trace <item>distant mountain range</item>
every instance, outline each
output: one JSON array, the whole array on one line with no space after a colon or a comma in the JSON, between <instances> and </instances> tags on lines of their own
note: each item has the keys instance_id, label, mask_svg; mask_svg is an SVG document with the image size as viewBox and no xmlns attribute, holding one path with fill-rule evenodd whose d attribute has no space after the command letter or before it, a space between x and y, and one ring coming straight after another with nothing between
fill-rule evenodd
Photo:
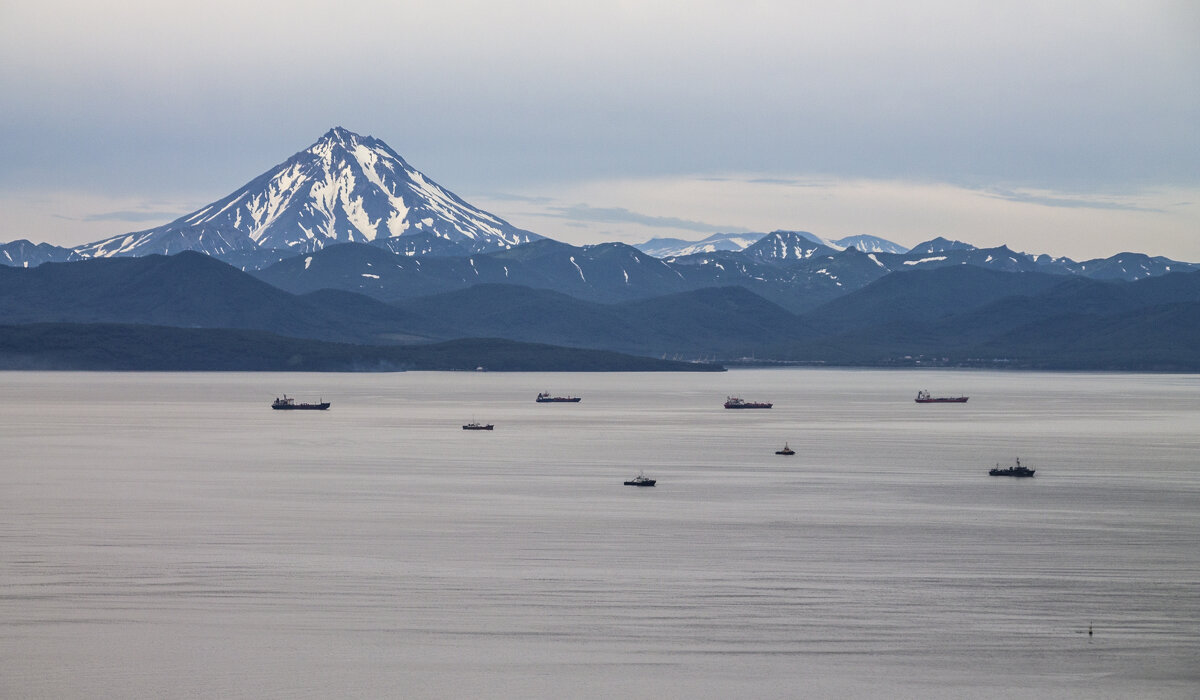
<instances>
[{"instance_id":1,"label":"distant mountain range","mask_svg":"<svg viewBox=\"0 0 1200 700\"><path fill-rule=\"evenodd\" d=\"M135 356L171 349L205 329L220 329L229 367L260 367L245 343L255 332L306 343L307 352L339 357L328 365L358 366L347 349L316 349L315 342L367 348L387 367L399 356L393 347L483 338L541 344L529 353L559 367L544 344L642 356L588 361L594 365L642 367L644 357L890 365L912 363L1200 370L1194 325L1182 328L1195 316L1200 265L1132 252L1083 262L935 238L906 249L882 238L863 235L831 241L805 231L717 234L698 241L655 239L636 247L618 243L574 246L547 239L480 210L423 176L380 140L334 128L309 147L222 199L165 225L69 249L22 240L0 245L0 318L9 333L53 355L50 339L65 337L71 327L115 353L133 335L151 344ZM71 350L55 366L95 366L95 355ZM38 356L12 345L7 367ZM129 330L133 327L191 329L188 333Z\"/></svg>"},{"instance_id":2,"label":"distant mountain range","mask_svg":"<svg viewBox=\"0 0 1200 700\"><path fill-rule=\"evenodd\" d=\"M796 232L772 232L742 251L721 251L660 259L625 244L611 243L575 247L547 239L507 250L462 257L438 256L412 257L390 255L377 247L361 245L332 246L312 254L283 260L253 274L270 284L297 294L331 288L357 292L388 302L471 287L477 284L512 284L551 290L589 301L610 302L647 298L719 286L741 286L795 313L808 311L894 272L962 265L1005 271L1040 272L1056 275L1131 280L1200 268L1196 265L1130 253L1082 263L1014 252L1005 247L983 249L935 238L906 253L864 253L855 248L833 250Z\"/></svg>"},{"instance_id":3,"label":"distant mountain range","mask_svg":"<svg viewBox=\"0 0 1200 700\"><path fill-rule=\"evenodd\" d=\"M459 257L500 252L544 238L470 205L411 166L383 141L335 126L309 146L227 196L163 226L126 233L70 249L21 239L0 245L0 264L22 267L100 257L130 257L195 250L247 270L265 269L280 261L346 243L368 244L404 257ZM805 260L828 261L833 265L797 266L786 275L770 275L764 281L794 282L804 276L837 274L829 270L861 267L842 258L855 252L876 255L881 267L891 272L899 265L961 264L1055 270L1062 273L1119 279L1134 279L1197 266L1133 253L1079 263L1063 258L1015 253L1004 247L979 250L967 243L936 238L908 249L878 236L861 235L832 240L804 231L779 230L768 233L717 233L698 241L654 239L633 247L651 257L687 265L741 263L746 259L727 256L743 253L754 261L783 265ZM860 286L861 280L841 279L841 293ZM808 287L825 287L823 280L807 280ZM737 283L726 273L718 275L723 283Z\"/></svg>"},{"instance_id":4,"label":"distant mountain range","mask_svg":"<svg viewBox=\"0 0 1200 700\"><path fill-rule=\"evenodd\" d=\"M111 369L215 368L269 369L470 368L479 365L499 370L501 362L487 359L490 346L508 368L575 368L702 369L692 361L726 364L746 361L843 365L900 366L935 365L1200 371L1200 271L1171 273L1132 282L956 265L891 273L805 313L795 314L739 286L711 287L615 303L589 301L555 291L508 284L479 284L387 304L357 293L331 290L292 295L207 256L189 252L176 255L50 263L27 269L0 267L0 315L9 325L0 330L0 367L37 367L40 357L56 368L97 368L107 360ZM433 355L387 348L426 346L472 339L471 351L440 364ZM688 363L651 365L649 357ZM600 357L575 351L622 353ZM524 361L515 343L526 343Z\"/></svg>"}]
</instances>

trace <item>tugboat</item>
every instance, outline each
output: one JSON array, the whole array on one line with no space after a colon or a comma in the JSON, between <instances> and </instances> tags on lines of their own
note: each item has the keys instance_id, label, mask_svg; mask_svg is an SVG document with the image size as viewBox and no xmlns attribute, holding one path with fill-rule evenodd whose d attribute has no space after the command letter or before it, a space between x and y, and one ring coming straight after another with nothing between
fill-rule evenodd
<instances>
[{"instance_id":1,"label":"tugboat","mask_svg":"<svg viewBox=\"0 0 1200 700\"><path fill-rule=\"evenodd\" d=\"M791 449L785 440L785 447L781 450L775 452L775 454L780 455L786 455L790 456L795 454L795 451Z\"/></svg>"},{"instance_id":2,"label":"tugboat","mask_svg":"<svg viewBox=\"0 0 1200 700\"><path fill-rule=\"evenodd\" d=\"M965 396L953 397L932 397L928 391L922 390L918 392L915 402L920 403L966 403L970 397Z\"/></svg>"},{"instance_id":3,"label":"tugboat","mask_svg":"<svg viewBox=\"0 0 1200 700\"><path fill-rule=\"evenodd\" d=\"M724 404L724 408L729 409L771 409L774 403L766 402L749 402L737 397L727 397L727 400Z\"/></svg>"},{"instance_id":4,"label":"tugboat","mask_svg":"<svg viewBox=\"0 0 1200 700\"><path fill-rule=\"evenodd\" d=\"M1000 468L998 463L994 469L989 470L989 475L994 476L1029 477L1033 477L1036 470L1030 469L1021 465L1018 457L1015 466L1004 468Z\"/></svg>"},{"instance_id":5,"label":"tugboat","mask_svg":"<svg viewBox=\"0 0 1200 700\"><path fill-rule=\"evenodd\" d=\"M462 426L462 430L485 430L489 431L493 430L494 426L493 424L482 424L473 420L471 422Z\"/></svg>"},{"instance_id":6,"label":"tugboat","mask_svg":"<svg viewBox=\"0 0 1200 700\"><path fill-rule=\"evenodd\" d=\"M656 485L656 480L648 478L640 471L638 476L631 480L624 482L624 485L640 487L652 487Z\"/></svg>"},{"instance_id":7,"label":"tugboat","mask_svg":"<svg viewBox=\"0 0 1200 700\"><path fill-rule=\"evenodd\" d=\"M563 397L557 396L553 396L547 392L537 394L536 402L540 403L553 402L565 402L576 403L581 401L581 397L573 397L569 396Z\"/></svg>"},{"instance_id":8,"label":"tugboat","mask_svg":"<svg viewBox=\"0 0 1200 700\"><path fill-rule=\"evenodd\" d=\"M318 403L296 403L295 398L287 397L285 393L282 398L277 397L272 404L272 408L276 410L325 410L330 407L330 403L322 401Z\"/></svg>"}]
</instances>

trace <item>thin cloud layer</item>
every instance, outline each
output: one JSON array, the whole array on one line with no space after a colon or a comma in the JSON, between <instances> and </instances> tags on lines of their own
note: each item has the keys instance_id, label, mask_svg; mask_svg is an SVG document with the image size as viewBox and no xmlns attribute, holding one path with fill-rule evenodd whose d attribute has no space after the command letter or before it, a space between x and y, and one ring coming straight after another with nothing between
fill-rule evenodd
<instances>
[{"instance_id":1,"label":"thin cloud layer","mask_svg":"<svg viewBox=\"0 0 1200 700\"><path fill-rule=\"evenodd\" d=\"M880 180L828 180L796 188L791 179L767 184L753 177L731 175L714 178L650 178L560 185L542 192L552 201L536 205L479 198L475 200L515 224L576 245L612 239L635 244L655 237L698 238L696 227L674 227L669 224L681 212L693 213L699 221L735 210L748 212L739 228L715 226L703 232L769 231L779 229L803 229L832 240L862 234L879 236L909 247L938 236L986 247L1005 245L1017 250L1083 259L1106 257L1126 250L1162 254L1189 261L1200 261L1200 240L1194 223L1200 218L1199 190L1155 190L1108 201L1082 202L1077 194L1046 191L999 196L992 192L944 184ZM611 200L631 204L625 216L597 216Z\"/></svg>"},{"instance_id":2,"label":"thin cloud layer","mask_svg":"<svg viewBox=\"0 0 1200 700\"><path fill-rule=\"evenodd\" d=\"M1156 209L1133 203L1111 198L1101 198L1097 195L1079 196L1061 195L1004 189L1000 188L990 188L982 190L983 194L1005 200L1054 207L1101 209L1124 211L1157 212L1162 213L1163 209Z\"/></svg>"},{"instance_id":3,"label":"thin cloud layer","mask_svg":"<svg viewBox=\"0 0 1200 700\"><path fill-rule=\"evenodd\" d=\"M569 206L549 206L547 216L555 216L575 222L588 222L630 224L636 224L643 226L703 233L730 232L741 232L749 230L735 226L722 226L675 217L661 216L653 216L631 211L621 207L593 207L586 204L576 204Z\"/></svg>"},{"instance_id":4,"label":"thin cloud layer","mask_svg":"<svg viewBox=\"0 0 1200 700\"><path fill-rule=\"evenodd\" d=\"M170 221L179 217L183 213L175 212L141 211L122 210L124 211L112 211L89 214L83 217L84 222L153 222Z\"/></svg>"}]
</instances>

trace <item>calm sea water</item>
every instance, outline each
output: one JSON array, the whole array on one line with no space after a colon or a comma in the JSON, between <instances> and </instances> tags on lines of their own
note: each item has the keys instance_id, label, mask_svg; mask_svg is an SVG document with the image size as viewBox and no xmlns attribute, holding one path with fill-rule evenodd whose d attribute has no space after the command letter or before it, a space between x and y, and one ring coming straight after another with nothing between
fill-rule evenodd
<instances>
[{"instance_id":1,"label":"calm sea water","mask_svg":"<svg viewBox=\"0 0 1200 700\"><path fill-rule=\"evenodd\" d=\"M496 373L278 374L0 373L0 698L397 698L1196 697L1200 690L1200 376L929 371L743 370L719 374L502 374ZM327 412L272 412L269 402L281 393L334 404ZM1019 458L1038 472L1033 480L988 477L987 468ZM937 394L970 394L967 405L916 405L912 397L923 387ZM724 411L726 395L776 402L771 411ZM581 404L534 404L538 391L582 395ZM660 481L652 490L621 486L641 470ZM464 432L460 426L473 418L497 425L493 432ZM786 440L798 454L775 456Z\"/></svg>"}]
</instances>

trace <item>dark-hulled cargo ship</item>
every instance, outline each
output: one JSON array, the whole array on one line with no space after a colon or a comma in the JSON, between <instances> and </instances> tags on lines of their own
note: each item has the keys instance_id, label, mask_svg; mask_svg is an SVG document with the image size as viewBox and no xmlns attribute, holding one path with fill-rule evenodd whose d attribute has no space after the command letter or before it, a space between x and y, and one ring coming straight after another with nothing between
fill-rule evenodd
<instances>
[{"instance_id":1,"label":"dark-hulled cargo ship","mask_svg":"<svg viewBox=\"0 0 1200 700\"><path fill-rule=\"evenodd\" d=\"M1022 466L1018 457L1014 466L1005 468L1002 468L997 464L995 468L989 470L989 475L994 476L1027 477L1033 477L1036 470L1030 469L1026 467Z\"/></svg>"},{"instance_id":2,"label":"dark-hulled cargo ship","mask_svg":"<svg viewBox=\"0 0 1200 700\"><path fill-rule=\"evenodd\" d=\"M321 401L317 403L297 403L294 398L288 397L285 395L281 398L277 397L272 404L272 408L278 410L325 410L330 407L330 403Z\"/></svg>"},{"instance_id":3,"label":"dark-hulled cargo ship","mask_svg":"<svg viewBox=\"0 0 1200 700\"><path fill-rule=\"evenodd\" d=\"M724 408L729 409L771 409L774 403L766 402L749 402L737 397L727 397L727 401L724 404Z\"/></svg>"},{"instance_id":4,"label":"dark-hulled cargo ship","mask_svg":"<svg viewBox=\"0 0 1200 700\"><path fill-rule=\"evenodd\" d=\"M576 403L581 401L581 397L563 396L553 396L547 392L537 394L536 402L541 403L553 402Z\"/></svg>"},{"instance_id":5,"label":"dark-hulled cargo ship","mask_svg":"<svg viewBox=\"0 0 1200 700\"><path fill-rule=\"evenodd\" d=\"M920 403L966 403L970 397L965 396L951 397L932 397L928 391L923 390L918 392L915 402Z\"/></svg>"}]
</instances>

